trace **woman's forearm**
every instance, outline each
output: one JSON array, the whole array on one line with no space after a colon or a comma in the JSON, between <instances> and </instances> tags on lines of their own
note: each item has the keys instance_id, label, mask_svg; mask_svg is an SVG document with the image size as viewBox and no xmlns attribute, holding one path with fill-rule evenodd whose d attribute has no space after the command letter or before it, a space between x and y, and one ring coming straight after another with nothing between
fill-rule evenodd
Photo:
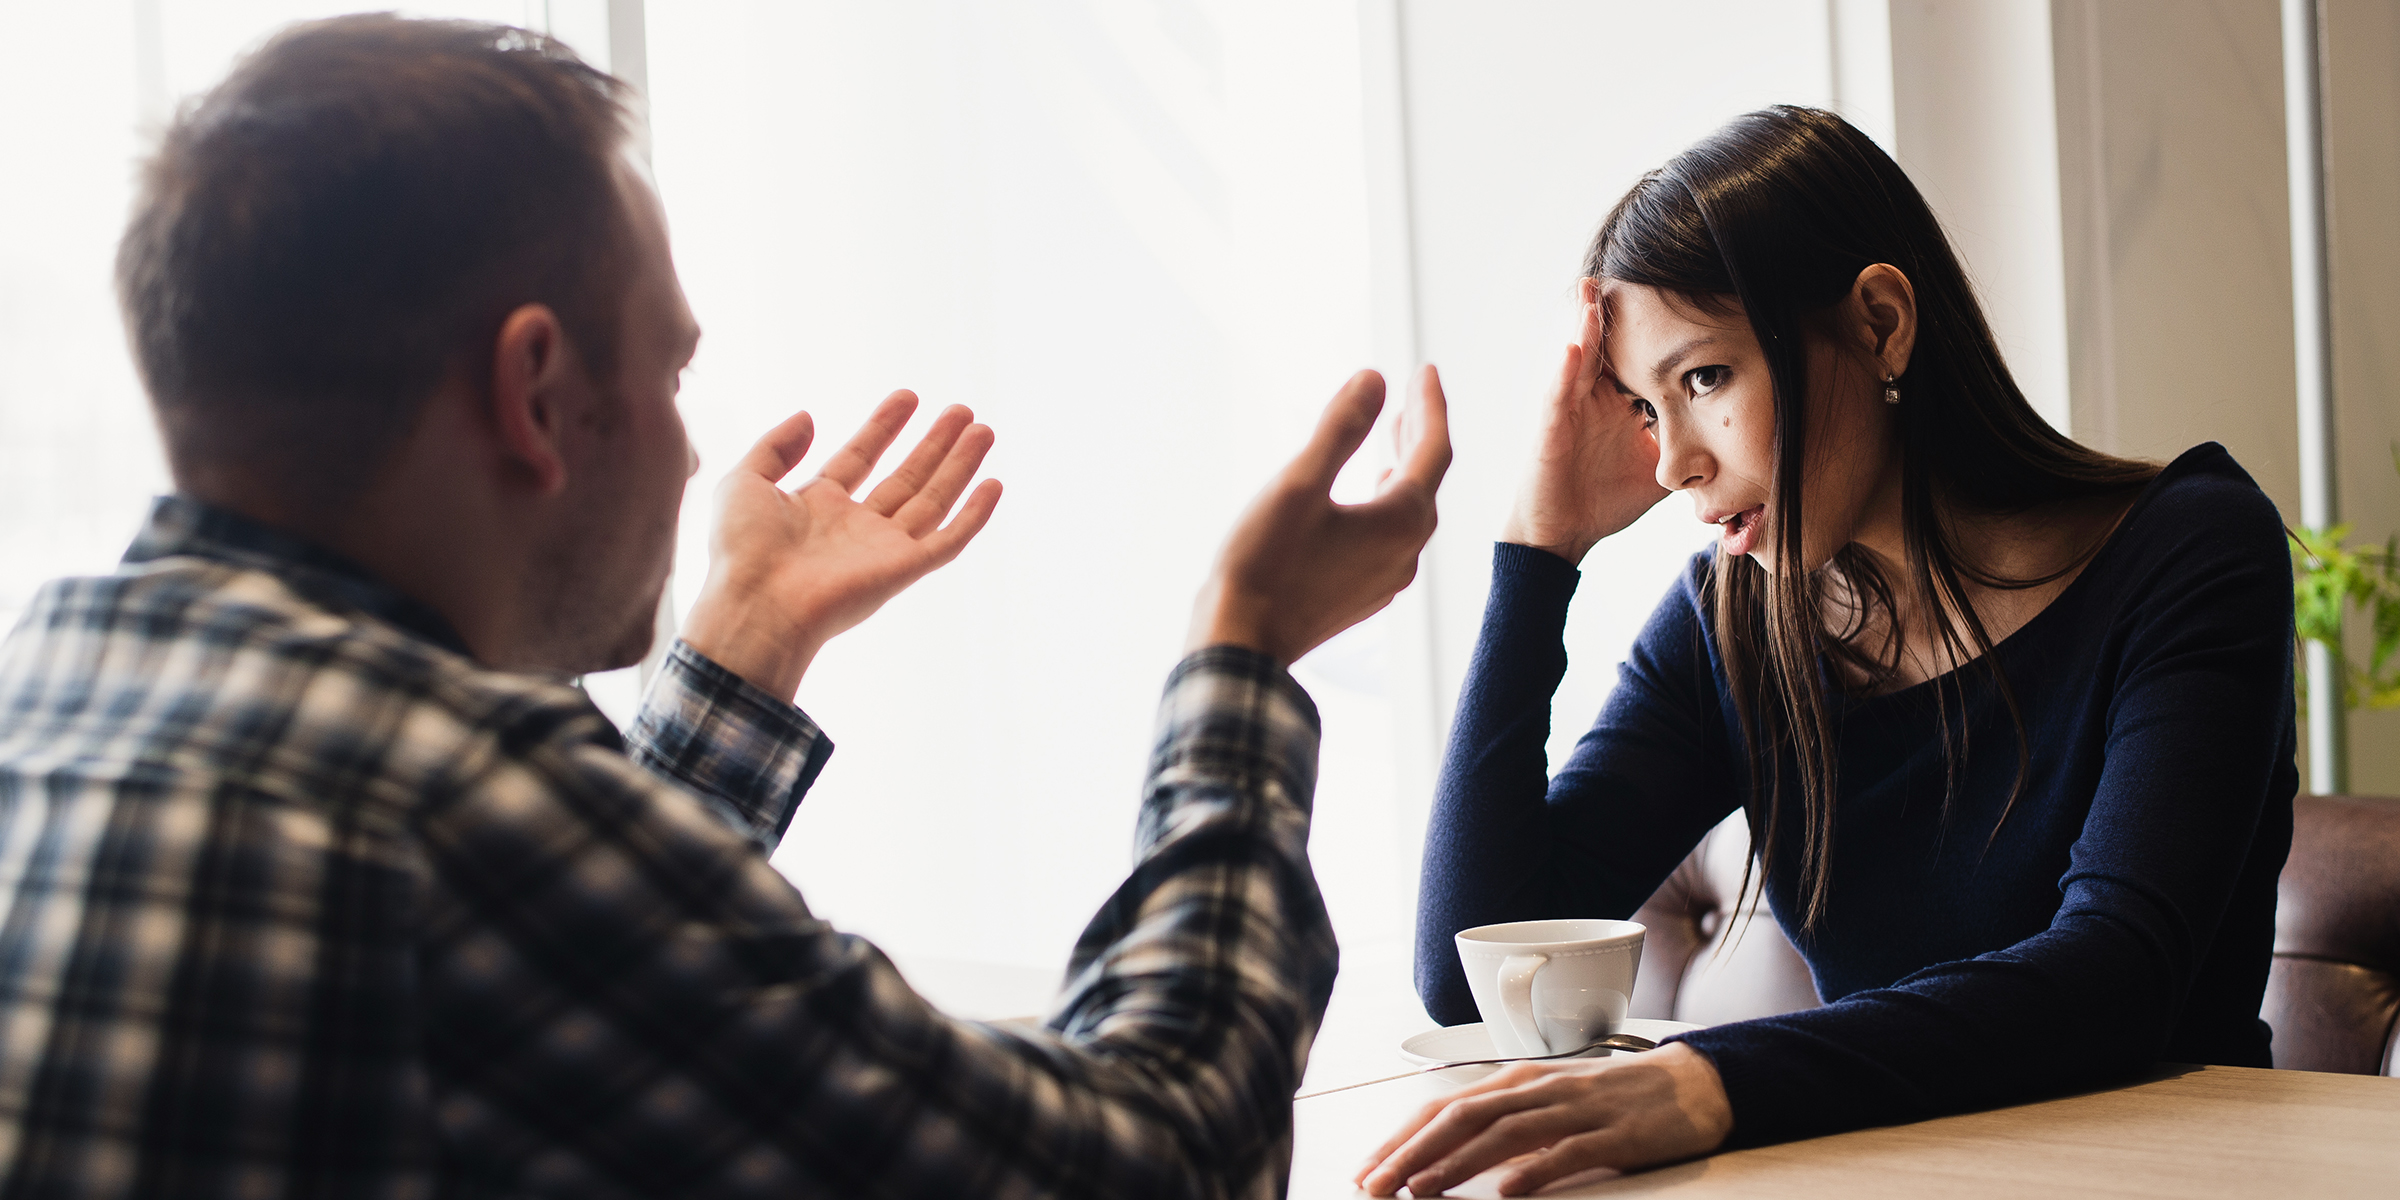
<instances>
[{"instance_id":1,"label":"woman's forearm","mask_svg":"<svg viewBox=\"0 0 2400 1200\"><path fill-rule=\"evenodd\" d=\"M1545 891L1538 876L1546 825L1547 745L1551 699L1566 668L1563 634L1566 612L1580 574L1556 555L1504 542L1495 547L1493 581L1478 642L1464 682L1438 780L1426 837L1418 926L1417 984L1429 1013L1446 1025L1477 1019L1450 940L1458 929L1540 909Z\"/></svg>"},{"instance_id":2,"label":"woman's forearm","mask_svg":"<svg viewBox=\"0 0 2400 1200\"><path fill-rule=\"evenodd\" d=\"M1630 651L1602 714L1554 778L1547 757L1552 699L1567 665L1563 626L1579 574L1560 557L1505 542L1495 548L1492 588L1437 785L1426 841L1417 938L1417 984L1430 1015L1447 1024L1477 1019L1451 940L1458 929L1502 921L1564 917L1628 917L1699 840L1738 803L1727 765L1728 748L1708 665L1699 593L1706 560L1697 559L1664 598Z\"/></svg>"}]
</instances>

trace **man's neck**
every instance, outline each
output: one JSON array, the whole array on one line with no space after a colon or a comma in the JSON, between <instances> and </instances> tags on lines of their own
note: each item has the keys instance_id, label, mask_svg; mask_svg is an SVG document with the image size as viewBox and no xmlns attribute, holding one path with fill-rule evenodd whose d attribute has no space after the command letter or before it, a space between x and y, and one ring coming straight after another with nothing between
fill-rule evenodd
<instances>
[{"instance_id":1,"label":"man's neck","mask_svg":"<svg viewBox=\"0 0 2400 1200\"><path fill-rule=\"evenodd\" d=\"M268 488L255 482L239 487L203 477L179 479L181 490L208 505L228 511L308 543L350 563L374 581L439 614L476 660L496 667L533 667L517 649L522 622L512 619L513 599L522 592L523 549L509 544L508 523L477 501L472 485L426 479L406 461L395 461L365 490L336 503Z\"/></svg>"}]
</instances>

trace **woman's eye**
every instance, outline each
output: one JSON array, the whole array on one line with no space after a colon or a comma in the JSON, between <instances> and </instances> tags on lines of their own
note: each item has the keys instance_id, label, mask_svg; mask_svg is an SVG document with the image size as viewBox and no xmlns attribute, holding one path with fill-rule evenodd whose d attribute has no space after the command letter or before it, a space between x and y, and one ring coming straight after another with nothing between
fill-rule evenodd
<instances>
[{"instance_id":1,"label":"woman's eye","mask_svg":"<svg viewBox=\"0 0 2400 1200\"><path fill-rule=\"evenodd\" d=\"M1713 392L1723 385L1729 376L1729 369L1721 365L1712 365L1693 369L1685 374L1684 379L1688 393L1696 398Z\"/></svg>"},{"instance_id":2,"label":"woman's eye","mask_svg":"<svg viewBox=\"0 0 2400 1200\"><path fill-rule=\"evenodd\" d=\"M1629 406L1633 412L1641 416L1645 429L1654 426L1657 421L1657 414L1655 409L1649 401L1643 399L1635 398L1630 401Z\"/></svg>"}]
</instances>

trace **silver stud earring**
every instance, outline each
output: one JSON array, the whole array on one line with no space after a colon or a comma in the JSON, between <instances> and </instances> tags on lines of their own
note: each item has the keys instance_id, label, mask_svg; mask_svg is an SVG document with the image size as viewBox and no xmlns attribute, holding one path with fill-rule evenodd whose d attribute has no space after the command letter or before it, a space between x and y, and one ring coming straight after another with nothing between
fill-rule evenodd
<instances>
[{"instance_id":1,"label":"silver stud earring","mask_svg":"<svg viewBox=\"0 0 2400 1200\"><path fill-rule=\"evenodd\" d=\"M1882 396L1883 402L1889 405L1896 405L1900 403L1900 392L1896 379L1896 375L1887 374L1883 382L1883 391Z\"/></svg>"}]
</instances>

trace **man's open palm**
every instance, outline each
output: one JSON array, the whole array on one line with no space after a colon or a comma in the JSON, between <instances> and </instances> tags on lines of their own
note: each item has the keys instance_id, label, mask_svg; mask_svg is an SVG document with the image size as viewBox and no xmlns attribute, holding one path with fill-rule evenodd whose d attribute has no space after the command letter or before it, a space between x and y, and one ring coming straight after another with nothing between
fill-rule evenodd
<instances>
[{"instance_id":1,"label":"man's open palm","mask_svg":"<svg viewBox=\"0 0 2400 1200\"><path fill-rule=\"evenodd\" d=\"M694 648L773 694L789 698L818 649L923 576L952 560L987 522L1000 498L999 481L987 479L958 504L995 438L963 405L944 409L905 461L863 498L853 497L917 409L917 396L905 390L892 393L816 475L788 492L781 485L814 442L813 419L804 411L785 421L756 443L719 487L709 577L683 634Z\"/></svg>"},{"instance_id":2,"label":"man's open palm","mask_svg":"<svg viewBox=\"0 0 2400 1200\"><path fill-rule=\"evenodd\" d=\"M1384 402L1384 380L1375 371L1361 371L1348 381L1325 410L1309 443L1266 487L1237 521L1195 608L1192 648L1215 644L1247 645L1286 666L1329 638L1384 608L1414 578L1419 554L1436 527L1435 495L1452 458L1444 396L1437 373L1429 366L1420 371L1416 398L1395 427L1398 464L1380 480L1376 497L1356 505L1336 504L1329 498L1334 479L1370 433Z\"/></svg>"}]
</instances>

